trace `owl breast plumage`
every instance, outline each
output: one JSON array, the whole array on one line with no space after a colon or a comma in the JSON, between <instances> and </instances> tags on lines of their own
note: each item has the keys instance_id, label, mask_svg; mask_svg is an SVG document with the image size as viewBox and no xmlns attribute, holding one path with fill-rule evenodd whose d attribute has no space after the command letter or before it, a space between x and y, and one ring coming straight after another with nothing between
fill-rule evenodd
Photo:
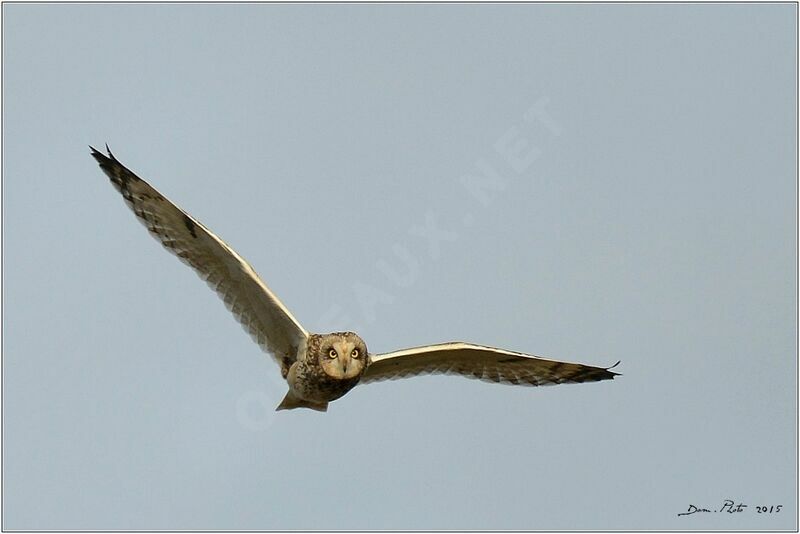
<instances>
[{"instance_id":1,"label":"owl breast plumage","mask_svg":"<svg viewBox=\"0 0 800 534\"><path fill-rule=\"evenodd\" d=\"M307 332L246 261L212 232L120 163L107 148L107 156L90 147L94 158L141 222L162 245L189 266L219 294L225 304L250 335L278 364L290 390L277 409L307 408L326 412L329 403L343 396L358 384L425 374L452 374L498 383L535 386L609 380L619 375L607 368L547 359L528 354L461 342L442 343L378 354L370 354L364 341L352 331L317 334Z\"/></svg>"}]
</instances>

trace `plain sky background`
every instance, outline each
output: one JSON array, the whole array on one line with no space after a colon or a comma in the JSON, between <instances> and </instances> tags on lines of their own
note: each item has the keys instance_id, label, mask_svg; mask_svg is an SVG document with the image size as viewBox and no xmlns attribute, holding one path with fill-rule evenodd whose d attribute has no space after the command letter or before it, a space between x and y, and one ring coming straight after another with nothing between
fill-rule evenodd
<instances>
[{"instance_id":1,"label":"plain sky background","mask_svg":"<svg viewBox=\"0 0 800 534\"><path fill-rule=\"evenodd\" d=\"M3 334L3 525L4 529L792 529L796 524L795 5L4 5L3 9ZM374 352L458 339L605 367L622 359L614 382L541 388L510 387L451 377L425 377L358 387L323 413L272 411L286 391L273 362L253 343L205 284L147 235L89 155L88 146L108 143L118 158L227 241L248 260L309 331L354 328ZM691 504L717 509L726 498L749 505L745 513L676 517ZM755 506L781 504L781 513L757 514Z\"/></svg>"}]
</instances>

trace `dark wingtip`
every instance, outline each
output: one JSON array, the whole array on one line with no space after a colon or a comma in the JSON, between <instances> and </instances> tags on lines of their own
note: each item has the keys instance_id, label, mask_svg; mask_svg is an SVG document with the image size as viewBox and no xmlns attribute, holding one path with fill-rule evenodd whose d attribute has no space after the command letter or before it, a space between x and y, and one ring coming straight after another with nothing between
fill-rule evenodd
<instances>
[{"instance_id":1,"label":"dark wingtip","mask_svg":"<svg viewBox=\"0 0 800 534\"><path fill-rule=\"evenodd\" d=\"M91 149L91 156L95 158L97 162L102 164L104 162L108 160L108 158L103 154L95 148L89 144L89 148Z\"/></svg>"},{"instance_id":2,"label":"dark wingtip","mask_svg":"<svg viewBox=\"0 0 800 534\"><path fill-rule=\"evenodd\" d=\"M115 163L119 163L109 148L106 142L105 147L107 154L107 156L89 144L89 148L92 150L91 154L101 165L106 164Z\"/></svg>"}]
</instances>

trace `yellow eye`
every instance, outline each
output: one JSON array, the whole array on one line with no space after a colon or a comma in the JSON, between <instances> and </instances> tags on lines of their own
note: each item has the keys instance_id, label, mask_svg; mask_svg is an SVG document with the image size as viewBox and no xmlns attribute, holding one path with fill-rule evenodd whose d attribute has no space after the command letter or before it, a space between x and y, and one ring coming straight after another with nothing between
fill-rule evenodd
<instances>
[{"instance_id":1,"label":"yellow eye","mask_svg":"<svg viewBox=\"0 0 800 534\"><path fill-rule=\"evenodd\" d=\"M351 353L351 357L356 359L359 357L360 353L358 349L354 349Z\"/></svg>"},{"instance_id":2,"label":"yellow eye","mask_svg":"<svg viewBox=\"0 0 800 534\"><path fill-rule=\"evenodd\" d=\"M332 359L338 358L337 357L338 355L335 349L331 348L328 352L328 356Z\"/></svg>"}]
</instances>

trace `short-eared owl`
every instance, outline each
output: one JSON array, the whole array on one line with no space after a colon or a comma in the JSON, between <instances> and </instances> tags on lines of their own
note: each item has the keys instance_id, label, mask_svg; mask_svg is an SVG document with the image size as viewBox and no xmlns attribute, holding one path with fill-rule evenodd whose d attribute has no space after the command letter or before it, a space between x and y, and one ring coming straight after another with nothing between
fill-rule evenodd
<instances>
[{"instance_id":1,"label":"short-eared owl","mask_svg":"<svg viewBox=\"0 0 800 534\"><path fill-rule=\"evenodd\" d=\"M455 342L412 348L381 354L370 354L363 340L353 332L309 334L259 277L249 264L217 236L120 163L107 148L107 156L91 147L93 156L143 224L166 248L195 270L221 297L226 305L260 346L276 360L290 388L277 410L303 407L326 412L328 403L342 396L358 384L430 373L453 374L494 382L532 386L599 381L617 377L610 369L544 359L531 355L461 342Z\"/></svg>"}]
</instances>

